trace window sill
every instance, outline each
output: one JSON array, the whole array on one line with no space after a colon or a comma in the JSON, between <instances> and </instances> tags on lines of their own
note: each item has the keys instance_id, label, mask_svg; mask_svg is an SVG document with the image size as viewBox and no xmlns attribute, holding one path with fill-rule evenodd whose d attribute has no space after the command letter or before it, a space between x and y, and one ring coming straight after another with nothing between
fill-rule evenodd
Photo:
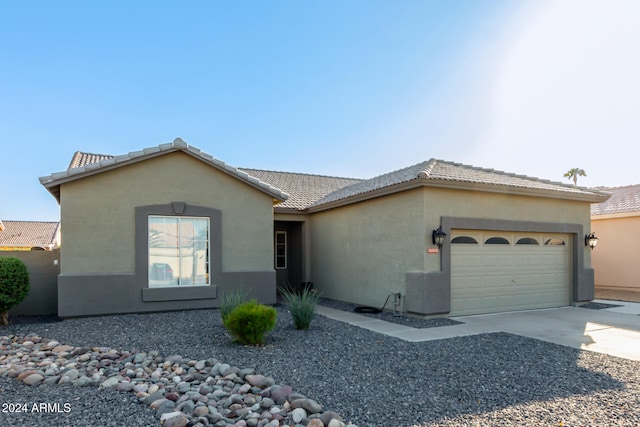
<instances>
[{"instance_id":1,"label":"window sill","mask_svg":"<svg viewBox=\"0 0 640 427\"><path fill-rule=\"evenodd\" d=\"M212 285L210 286L183 286L167 287L145 288L142 289L142 298L144 302L164 301L185 300L208 299L213 299L217 297L217 286Z\"/></svg>"}]
</instances>

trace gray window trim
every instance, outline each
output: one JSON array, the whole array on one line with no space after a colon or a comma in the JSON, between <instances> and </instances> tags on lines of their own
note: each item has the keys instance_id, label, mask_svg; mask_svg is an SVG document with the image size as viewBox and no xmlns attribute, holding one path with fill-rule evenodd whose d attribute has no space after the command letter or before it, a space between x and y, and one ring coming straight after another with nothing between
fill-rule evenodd
<instances>
[{"instance_id":1,"label":"gray window trim","mask_svg":"<svg viewBox=\"0 0 640 427\"><path fill-rule=\"evenodd\" d=\"M222 214L220 210L199 206L192 206L180 201L163 205L151 205L136 207L135 212L135 223L136 283L142 290L142 301L164 301L188 299L216 298L216 284L221 282L222 272L222 244L221 240L222 230L221 224ZM210 225L210 264L209 268L210 280L210 285L200 286L184 286L165 288L149 288L148 283L148 219L149 215L197 217L208 217Z\"/></svg>"}]
</instances>

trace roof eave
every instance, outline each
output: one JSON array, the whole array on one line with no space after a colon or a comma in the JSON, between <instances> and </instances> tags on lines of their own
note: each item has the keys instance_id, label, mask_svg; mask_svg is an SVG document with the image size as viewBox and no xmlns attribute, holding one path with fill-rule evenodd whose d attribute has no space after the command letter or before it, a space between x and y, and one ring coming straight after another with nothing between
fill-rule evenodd
<instances>
[{"instance_id":1,"label":"roof eave","mask_svg":"<svg viewBox=\"0 0 640 427\"><path fill-rule=\"evenodd\" d=\"M279 202L285 201L289 196L284 192L252 176L209 155L194 147L189 146L182 140L164 144L125 155L103 160L98 163L86 165L75 170L73 169L39 178L41 183L56 199L60 204L60 185L73 181L109 171L156 157L180 151L208 164L217 170L237 179L258 190L271 196Z\"/></svg>"},{"instance_id":2,"label":"roof eave","mask_svg":"<svg viewBox=\"0 0 640 427\"><path fill-rule=\"evenodd\" d=\"M294 208L286 207L281 207L275 206L274 209L274 213L287 214L307 215L307 210L303 210Z\"/></svg>"},{"instance_id":3,"label":"roof eave","mask_svg":"<svg viewBox=\"0 0 640 427\"><path fill-rule=\"evenodd\" d=\"M593 203L600 203L607 200L611 195L607 193L585 192L575 193L549 190L481 183L432 179L417 178L412 180L360 194L326 203L319 205L309 207L305 212L314 213L364 201L407 190L420 187L431 187L496 193L529 196L536 197L551 198Z\"/></svg>"}]
</instances>

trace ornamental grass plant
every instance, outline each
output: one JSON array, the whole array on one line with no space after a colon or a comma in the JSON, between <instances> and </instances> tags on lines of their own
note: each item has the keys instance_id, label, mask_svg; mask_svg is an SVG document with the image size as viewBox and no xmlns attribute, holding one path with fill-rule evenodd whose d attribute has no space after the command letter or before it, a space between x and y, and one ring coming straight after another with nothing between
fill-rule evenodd
<instances>
[{"instance_id":1,"label":"ornamental grass plant","mask_svg":"<svg viewBox=\"0 0 640 427\"><path fill-rule=\"evenodd\" d=\"M234 290L224 292L221 296L220 308L220 312L221 318L224 324L225 320L232 311L247 300L247 292L243 289L238 288Z\"/></svg>"},{"instance_id":2,"label":"ornamental grass plant","mask_svg":"<svg viewBox=\"0 0 640 427\"><path fill-rule=\"evenodd\" d=\"M281 288L280 291L285 301L289 307L292 316L295 330L308 330L312 321L316 314L316 307L320 299L320 294L309 286L305 286L302 291L297 292L289 286L286 288Z\"/></svg>"}]
</instances>

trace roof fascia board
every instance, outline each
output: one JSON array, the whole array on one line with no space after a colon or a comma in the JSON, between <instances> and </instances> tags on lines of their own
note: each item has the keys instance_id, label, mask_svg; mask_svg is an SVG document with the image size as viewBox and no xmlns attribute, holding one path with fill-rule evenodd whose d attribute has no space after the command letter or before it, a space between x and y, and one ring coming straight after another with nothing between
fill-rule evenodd
<instances>
[{"instance_id":1,"label":"roof fascia board","mask_svg":"<svg viewBox=\"0 0 640 427\"><path fill-rule=\"evenodd\" d=\"M297 211L295 213L287 212L276 211L274 214L274 221L294 221L303 222L308 220L309 216L308 214Z\"/></svg>"},{"instance_id":2,"label":"roof fascia board","mask_svg":"<svg viewBox=\"0 0 640 427\"><path fill-rule=\"evenodd\" d=\"M284 208L276 206L274 208L274 213L283 214L305 215L309 212L306 210L302 210L294 208Z\"/></svg>"},{"instance_id":3,"label":"roof fascia board","mask_svg":"<svg viewBox=\"0 0 640 427\"><path fill-rule=\"evenodd\" d=\"M387 195L398 192L420 187L430 187L473 191L477 191L504 194L520 195L534 197L549 198L580 201L583 202L600 203L607 200L611 195L607 193L594 193L590 194L578 193L568 193L557 191L536 189L520 187L503 186L491 184L441 180L417 179L361 194L309 208L304 212L314 213Z\"/></svg>"}]
</instances>

